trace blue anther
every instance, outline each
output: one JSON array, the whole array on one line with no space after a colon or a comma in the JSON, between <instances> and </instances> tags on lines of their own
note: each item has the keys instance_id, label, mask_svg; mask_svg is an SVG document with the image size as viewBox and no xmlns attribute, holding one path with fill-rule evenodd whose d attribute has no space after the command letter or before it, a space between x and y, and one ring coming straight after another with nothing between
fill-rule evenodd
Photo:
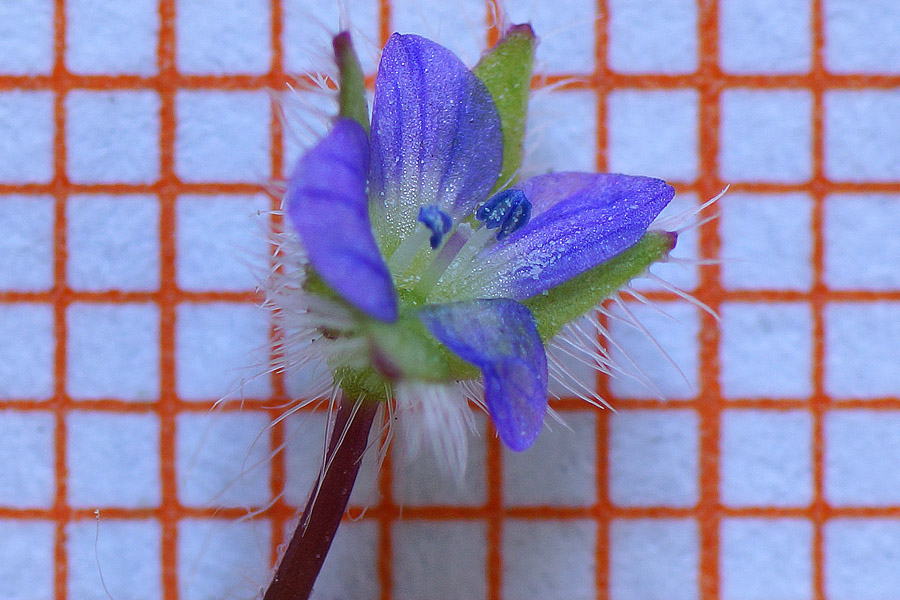
<instances>
[{"instance_id":1,"label":"blue anther","mask_svg":"<svg viewBox=\"0 0 900 600\"><path fill-rule=\"evenodd\" d=\"M509 216L501 226L496 238L498 240L502 240L526 224L531 217L532 206L523 193L522 198L522 202L518 203L510 212Z\"/></svg>"},{"instance_id":2,"label":"blue anther","mask_svg":"<svg viewBox=\"0 0 900 600\"><path fill-rule=\"evenodd\" d=\"M452 218L445 212L436 205L428 205L420 208L417 220L422 223L432 231L429 241L432 249L439 247L445 235L451 230L453 223Z\"/></svg>"},{"instance_id":3,"label":"blue anther","mask_svg":"<svg viewBox=\"0 0 900 600\"><path fill-rule=\"evenodd\" d=\"M500 192L487 200L476 212L476 219L482 222L488 229L499 228L496 240L501 240L507 237L512 233L526 224L530 218L532 207L524 192L517 189L508 189Z\"/></svg>"}]
</instances>

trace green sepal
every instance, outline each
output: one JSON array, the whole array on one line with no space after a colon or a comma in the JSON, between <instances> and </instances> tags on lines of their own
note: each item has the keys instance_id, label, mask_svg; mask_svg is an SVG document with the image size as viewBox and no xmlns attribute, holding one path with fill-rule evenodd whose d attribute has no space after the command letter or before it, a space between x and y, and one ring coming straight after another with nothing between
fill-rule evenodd
<instances>
[{"instance_id":1,"label":"green sepal","mask_svg":"<svg viewBox=\"0 0 900 600\"><path fill-rule=\"evenodd\" d=\"M333 38L333 47L339 72L339 117L344 118L350 118L362 125L366 132L369 133L369 123L368 106L366 98L365 77L360 63L352 44L349 31L343 31Z\"/></svg>"},{"instance_id":2,"label":"green sepal","mask_svg":"<svg viewBox=\"0 0 900 600\"><path fill-rule=\"evenodd\" d=\"M505 36L489 51L484 55L472 71L484 83L491 94L500 116L503 144L503 160L502 169L494 190L497 191L512 182L512 178L521 165L523 156L523 147L527 110L537 37L529 24L511 26Z\"/></svg>"},{"instance_id":3,"label":"green sepal","mask_svg":"<svg viewBox=\"0 0 900 600\"><path fill-rule=\"evenodd\" d=\"M551 339L568 323L582 316L634 278L640 276L654 263L666 258L675 245L677 234L661 231L648 231L636 244L613 258L571 279L552 288L543 294L524 300L523 304L530 309L536 321L540 337L545 342Z\"/></svg>"},{"instance_id":4,"label":"green sepal","mask_svg":"<svg viewBox=\"0 0 900 600\"><path fill-rule=\"evenodd\" d=\"M479 377L481 373L476 366L461 359L433 337L415 313L402 314L395 323L385 323L364 317L359 328L354 334L366 338L369 365L363 368L339 367L334 368L334 376L344 393L354 397L363 396L380 401L386 401L394 380L400 380L439 383L446 383Z\"/></svg>"},{"instance_id":5,"label":"green sepal","mask_svg":"<svg viewBox=\"0 0 900 600\"><path fill-rule=\"evenodd\" d=\"M418 317L413 315L402 315L394 324L371 320L365 326L368 339L370 359L377 369L389 378L425 381L444 381L450 379L450 369L447 351L429 332Z\"/></svg>"}]
</instances>

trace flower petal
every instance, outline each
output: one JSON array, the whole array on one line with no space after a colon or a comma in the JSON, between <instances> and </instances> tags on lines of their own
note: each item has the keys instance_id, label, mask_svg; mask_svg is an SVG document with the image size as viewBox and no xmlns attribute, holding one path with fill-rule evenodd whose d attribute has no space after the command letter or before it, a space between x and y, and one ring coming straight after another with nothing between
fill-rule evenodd
<instances>
[{"instance_id":1,"label":"flower petal","mask_svg":"<svg viewBox=\"0 0 900 600\"><path fill-rule=\"evenodd\" d=\"M372 317L389 322L396 321L398 313L396 294L390 274L374 239L369 218L366 190L366 176L368 165L368 139L362 126L352 119L339 119L329 133L300 159L290 176L286 199L288 215L308 253L310 262L322 279L349 303Z\"/></svg>"},{"instance_id":2,"label":"flower petal","mask_svg":"<svg viewBox=\"0 0 900 600\"><path fill-rule=\"evenodd\" d=\"M394 34L384 48L376 80L372 124L372 158L370 176L370 193L375 204L376 228L388 254L415 228L419 206L436 205L456 219L472 212L477 202L485 198L497 179L503 160L501 122L492 98L485 85L450 51L420 36Z\"/></svg>"},{"instance_id":3,"label":"flower petal","mask_svg":"<svg viewBox=\"0 0 900 600\"><path fill-rule=\"evenodd\" d=\"M475 258L473 268L455 275L452 281L442 282L443 288L436 288L433 300L445 297L505 297L520 300L535 296L610 259L635 244L643 235L651 223L674 196L674 189L661 179L613 174L599 174L566 173L540 176L522 182L515 187L524 190L532 205L533 215L531 221L503 240L488 246Z\"/></svg>"},{"instance_id":4,"label":"flower petal","mask_svg":"<svg viewBox=\"0 0 900 600\"><path fill-rule=\"evenodd\" d=\"M515 301L504 299L489 299L433 305L423 309L420 314L422 321L435 337L459 357L479 367L484 377L486 403L501 438L511 449L518 451L526 449L534 443L541 429L547 406L547 365L545 352L533 317L527 308Z\"/></svg>"},{"instance_id":5,"label":"flower petal","mask_svg":"<svg viewBox=\"0 0 900 600\"><path fill-rule=\"evenodd\" d=\"M601 198L605 197L603 190L616 184L619 179L626 176L616 174L576 172L559 172L536 176L521 181L513 187L524 192L532 205L532 215L536 216L544 212L556 204L580 193L595 191L595 195Z\"/></svg>"}]
</instances>

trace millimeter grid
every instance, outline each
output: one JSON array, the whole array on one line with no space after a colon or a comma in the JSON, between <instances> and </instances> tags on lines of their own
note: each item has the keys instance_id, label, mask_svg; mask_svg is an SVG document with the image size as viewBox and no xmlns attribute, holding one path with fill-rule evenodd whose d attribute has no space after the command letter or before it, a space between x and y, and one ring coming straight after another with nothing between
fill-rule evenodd
<instances>
[{"instance_id":1,"label":"millimeter grid","mask_svg":"<svg viewBox=\"0 0 900 600\"><path fill-rule=\"evenodd\" d=\"M179 520L192 517L241 518L245 510L185 508L176 497L175 426L178 413L208 411L209 404L179 400L175 382L175 311L179 302L258 301L253 293L185 292L176 286L175 198L183 193L250 193L261 188L250 184L190 184L179 181L174 168L176 90L284 89L287 79L283 64L281 0L272 0L272 66L265 76L185 76L175 66L175 0L159 0L161 23L157 56L159 70L157 76L79 76L66 71L65 60L66 0L55 0L54 67L50 76L0 76L0 88L55 91L54 178L50 184L0 185L1 193L50 194L55 198L54 287L46 293L0 292L0 302L43 302L53 304L56 326L54 397L46 401L0 401L0 407L23 411L52 411L56 416L55 443L56 494L51 509L0 509L0 518L55 522L56 600L68 599L65 529L70 521L94 517L92 509L72 509L67 503L66 415L76 409L159 415L162 503L154 509L101 509L105 518L156 518L162 525L163 598L178 600L177 531ZM503 580L502 538L505 519L592 519L597 523L596 570L597 598L609 599L609 525L613 519L656 518L694 518L699 525L700 547L698 582L703 600L719 598L719 525L723 516L800 517L813 522L813 589L816 600L824 599L823 523L837 516L900 516L900 505L880 508L830 508L823 496L824 448L823 413L827 408L864 406L871 410L900 409L897 398L831 402L824 390L823 310L827 301L899 300L900 292L830 291L823 281L823 198L832 192L900 192L900 183L830 183L823 171L823 97L825 90L900 87L900 76L834 75L825 71L822 0L812 0L813 68L807 75L741 76L722 73L718 65L718 2L698 2L700 68L687 75L623 75L608 68L608 0L596 0L595 73L534 77L535 88L566 80L565 88L595 91L597 99L597 169L603 171L607 165L606 96L615 89L696 89L700 97L699 134L700 180L676 184L679 192L696 192L701 199L712 198L728 184L718 178L719 95L727 87L810 90L813 96L812 179L800 185L736 183L731 191L769 192L802 191L813 197L813 285L810 292L724 291L718 265L702 265L696 296L715 310L725 301L773 302L794 300L811 303L814 329L813 394L809 401L724 400L719 387L719 333L713 317L701 315L700 388L694 400L665 402L613 397L606 377L598 377L597 391L619 408L694 409L700 417L700 500L694 508L620 508L610 502L608 484L609 412L597 411L597 503L587 508L507 507L503 503L500 441L487 435L487 503L479 507L403 507L403 518L430 520L472 519L487 524L486 574L489 599L502 598ZM719 500L719 419L726 408L806 409L813 415L814 499L808 508L729 508ZM161 286L157 292L76 292L66 287L66 199L74 193L155 193L160 201ZM74 401L66 394L66 310L73 302L120 303L137 301L154 302L160 309L160 397L158 402ZM161 97L161 177L151 185L69 183L67 173L65 94L74 89L154 89ZM393 598L393 526L401 514L393 495L391 457L389 453L380 475L381 501L360 517L379 523L378 570L382 600ZM272 460L271 493L278 500L260 516L271 520L273 533L271 558L274 562L285 524L294 518L297 509L280 497L286 478L283 452ZM281 412L271 407L287 400L283 376L274 375L272 400L243 402L243 407L266 411L274 420ZM719 258L720 238L716 221L700 228L700 258ZM282 130L276 115L271 120L271 162L276 175L284 172ZM391 33L391 0L377 0L380 10L379 33L383 44ZM280 448L287 437L283 421L270 429L272 448ZM584 410L587 405L570 398L553 403L559 411ZM490 21L485 28L485 43L493 43L500 33ZM647 293L652 299L676 299L671 293ZM486 0L489 15L496 11L496 0ZM241 410L236 403L227 403L222 410Z\"/></svg>"}]
</instances>

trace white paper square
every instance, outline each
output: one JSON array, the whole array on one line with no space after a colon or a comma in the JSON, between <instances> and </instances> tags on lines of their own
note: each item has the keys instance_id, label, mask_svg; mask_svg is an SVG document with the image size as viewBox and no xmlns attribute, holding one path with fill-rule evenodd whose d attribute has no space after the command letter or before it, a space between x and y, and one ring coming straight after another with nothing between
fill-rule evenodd
<instances>
[{"instance_id":1,"label":"white paper square","mask_svg":"<svg viewBox=\"0 0 900 600\"><path fill-rule=\"evenodd\" d=\"M591 74L596 70L595 61L596 36L595 32L596 18L596 4L588 0L570 0L566 2L565 10L561 10L559 5L541 0L510 0L500 5L505 7L510 23L531 23L539 41L536 52L536 61L535 70L543 74Z\"/></svg>"},{"instance_id":2,"label":"white paper square","mask_svg":"<svg viewBox=\"0 0 900 600\"><path fill-rule=\"evenodd\" d=\"M0 596L6 600L52 600L55 596L54 584L55 558L54 544L55 530L54 523L40 520L20 520L6 519L0 521Z\"/></svg>"},{"instance_id":3,"label":"white paper square","mask_svg":"<svg viewBox=\"0 0 900 600\"><path fill-rule=\"evenodd\" d=\"M692 507L699 500L699 418L693 410L637 410L617 412L609 417L609 497L614 504L628 507L647 506Z\"/></svg>"},{"instance_id":4,"label":"white paper square","mask_svg":"<svg viewBox=\"0 0 900 600\"><path fill-rule=\"evenodd\" d=\"M272 208L269 199L262 195L187 195L178 197L176 207L176 277L180 289L195 291L253 291L268 271L270 246L267 237L269 212Z\"/></svg>"},{"instance_id":5,"label":"white paper square","mask_svg":"<svg viewBox=\"0 0 900 600\"><path fill-rule=\"evenodd\" d=\"M68 500L71 505L84 508L112 507L145 508L158 506L161 500L160 464L159 452L160 428L158 415L150 413L135 413L127 414L93 411L72 411L66 418L67 432Z\"/></svg>"},{"instance_id":6,"label":"white paper square","mask_svg":"<svg viewBox=\"0 0 900 600\"><path fill-rule=\"evenodd\" d=\"M563 521L509 519L504 522L501 555L503 563L502 586L502 597L508 600L587 600L595 598L597 529L596 521L576 519Z\"/></svg>"},{"instance_id":7,"label":"white paper square","mask_svg":"<svg viewBox=\"0 0 900 600\"><path fill-rule=\"evenodd\" d=\"M900 289L900 261L896 260L900 253L900 238L897 234L900 229L900 195L834 195L827 198L825 204L825 279L829 287L841 289L894 290Z\"/></svg>"},{"instance_id":8,"label":"white paper square","mask_svg":"<svg viewBox=\"0 0 900 600\"><path fill-rule=\"evenodd\" d=\"M719 7L719 46L721 66L725 71L738 74L751 73L769 74L774 73L804 73L809 71L811 64L812 41L811 0L723 0Z\"/></svg>"},{"instance_id":9,"label":"white paper square","mask_svg":"<svg viewBox=\"0 0 900 600\"><path fill-rule=\"evenodd\" d=\"M465 472L461 474L449 471L443 463L437 458L429 440L425 440L415 457L407 457L403 445L403 440L399 437L394 439L393 480L393 490L396 502L404 506L450 505L467 506L481 506L487 501L486 462L486 419L482 414L475 415L476 430L467 436L468 450ZM408 413L400 418L417 419L421 416Z\"/></svg>"},{"instance_id":10,"label":"white paper square","mask_svg":"<svg viewBox=\"0 0 900 600\"><path fill-rule=\"evenodd\" d=\"M148 195L75 195L69 197L67 204L67 281L73 289L91 291L121 290L126 291L152 291L159 288L160 267L159 258L159 202L157 197Z\"/></svg>"},{"instance_id":11,"label":"white paper square","mask_svg":"<svg viewBox=\"0 0 900 600\"><path fill-rule=\"evenodd\" d=\"M728 410L722 413L720 445L720 491L723 502L730 506L807 506L813 499L812 469L812 425L810 413L805 411Z\"/></svg>"},{"instance_id":12,"label":"white paper square","mask_svg":"<svg viewBox=\"0 0 900 600\"><path fill-rule=\"evenodd\" d=\"M269 345L269 326L268 315L258 307L249 303L183 303L177 307L176 340L176 389L182 400L217 400L227 396L238 398L265 398L271 394L271 377L267 372Z\"/></svg>"},{"instance_id":13,"label":"white paper square","mask_svg":"<svg viewBox=\"0 0 900 600\"><path fill-rule=\"evenodd\" d=\"M809 290L812 284L811 258L812 254L812 200L808 195L799 193L775 194L729 193L720 200L721 214L719 229L722 241L721 254L723 261L721 272L723 284L730 290L747 289Z\"/></svg>"},{"instance_id":14,"label":"white paper square","mask_svg":"<svg viewBox=\"0 0 900 600\"><path fill-rule=\"evenodd\" d=\"M104 518L102 511L99 519L88 519L69 522L66 529L68 564L68 596L81 600L100 600L125 597L137 600L156 600L162 597L161 539L162 529L158 521L141 519L129 520Z\"/></svg>"},{"instance_id":15,"label":"white paper square","mask_svg":"<svg viewBox=\"0 0 900 600\"><path fill-rule=\"evenodd\" d=\"M830 179L837 181L895 181L900 179L900 128L895 127L897 116L900 112L900 92L896 89L878 90L833 90L826 92L824 104L825 108L824 130L825 172Z\"/></svg>"},{"instance_id":16,"label":"white paper square","mask_svg":"<svg viewBox=\"0 0 900 600\"><path fill-rule=\"evenodd\" d=\"M458 56L470 67L476 63L486 47L485 25L487 4L482 0L455 0L451 2L444 0L391 0L391 31L407 34L419 34L442 45Z\"/></svg>"},{"instance_id":17,"label":"white paper square","mask_svg":"<svg viewBox=\"0 0 900 600\"><path fill-rule=\"evenodd\" d=\"M866 398L900 395L900 371L897 367L896 349L900 346L900 303L894 302L829 303L825 310L825 392L836 398Z\"/></svg>"},{"instance_id":18,"label":"white paper square","mask_svg":"<svg viewBox=\"0 0 900 600\"><path fill-rule=\"evenodd\" d=\"M652 399L685 399L694 397L699 389L699 344L698 339L700 323L698 308L684 301L667 302L653 302L664 314L652 307L636 302L628 303L628 309L652 336L664 351L666 356L645 332L618 319L611 320L609 326L615 344L611 347L611 354L614 362L629 375L616 374L610 381L610 389L616 396ZM614 306L613 313L623 318L629 317L620 309Z\"/></svg>"},{"instance_id":19,"label":"white paper square","mask_svg":"<svg viewBox=\"0 0 900 600\"><path fill-rule=\"evenodd\" d=\"M565 424L553 423L543 429L536 442L527 452L517 453L504 448L503 455L503 494L505 504L511 506L538 505L567 506L588 506L594 504L597 498L597 418L595 413L583 411L571 412L567 411L561 414ZM541 473L541 477L535 477L535 473Z\"/></svg>"},{"instance_id":20,"label":"white paper square","mask_svg":"<svg viewBox=\"0 0 900 600\"><path fill-rule=\"evenodd\" d=\"M161 101L157 92L149 90L94 91L74 90L66 98L66 125L67 173L72 181L78 183L152 183L160 177L160 153L159 146Z\"/></svg>"},{"instance_id":21,"label":"white paper square","mask_svg":"<svg viewBox=\"0 0 900 600\"><path fill-rule=\"evenodd\" d=\"M55 498L55 419L52 414L43 412L19 412L10 410L0 412L0 506L16 508L52 508Z\"/></svg>"},{"instance_id":22,"label":"white paper square","mask_svg":"<svg viewBox=\"0 0 900 600\"><path fill-rule=\"evenodd\" d=\"M673 74L694 72L698 66L698 4L692 0L610 0L608 4L609 16L609 63L612 70L628 73L662 73Z\"/></svg>"},{"instance_id":23,"label":"white paper square","mask_svg":"<svg viewBox=\"0 0 900 600\"><path fill-rule=\"evenodd\" d=\"M810 600L813 596L812 581L813 577L812 522L800 519L769 519L729 518L722 521L720 527L720 586L721 598L729 600Z\"/></svg>"},{"instance_id":24,"label":"white paper square","mask_svg":"<svg viewBox=\"0 0 900 600\"><path fill-rule=\"evenodd\" d=\"M379 4L370 0L347 0L339 5L334 2L313 3L308 0L283 0L281 11L283 16L282 43L284 47L284 69L290 73L322 72L334 55L331 44L332 37L342 30L349 30L353 38L353 46L364 71L368 74L374 74L381 56L381 45L379 37ZM341 5L347 6L348 10L341 12Z\"/></svg>"},{"instance_id":25,"label":"white paper square","mask_svg":"<svg viewBox=\"0 0 900 600\"><path fill-rule=\"evenodd\" d=\"M263 74L269 71L271 62L271 4L266 0L177 0L175 4L176 62L178 69L183 73L216 75L233 74Z\"/></svg>"},{"instance_id":26,"label":"white paper square","mask_svg":"<svg viewBox=\"0 0 900 600\"><path fill-rule=\"evenodd\" d=\"M723 396L730 399L754 397L775 398L805 398L812 394L812 349L813 327L811 307L805 303L749 303L727 302L721 306L720 379Z\"/></svg>"},{"instance_id":27,"label":"white paper square","mask_svg":"<svg viewBox=\"0 0 900 600\"><path fill-rule=\"evenodd\" d=\"M834 519L825 524L824 533L825 559L824 577L825 581L825 591L829 600L886 600L894 597L900 586L900 521L895 519L863 518Z\"/></svg>"},{"instance_id":28,"label":"white paper square","mask_svg":"<svg viewBox=\"0 0 900 600\"><path fill-rule=\"evenodd\" d=\"M271 106L268 94L263 91L208 91L179 91L176 96L176 115L175 170L180 179L187 182L244 182L263 183L271 176L270 143Z\"/></svg>"},{"instance_id":29,"label":"white paper square","mask_svg":"<svg viewBox=\"0 0 900 600\"><path fill-rule=\"evenodd\" d=\"M392 531L393 551L393 594L398 598L423 598L447 600L477 600L486 598L486 569L487 539L485 523L477 521L401 521L393 525Z\"/></svg>"},{"instance_id":30,"label":"white paper square","mask_svg":"<svg viewBox=\"0 0 900 600\"><path fill-rule=\"evenodd\" d=\"M798 183L808 180L812 173L811 161L812 135L812 96L808 90L770 90L728 89L721 96L720 149L719 168L721 177L728 182L751 181Z\"/></svg>"},{"instance_id":31,"label":"white paper square","mask_svg":"<svg viewBox=\"0 0 900 600\"><path fill-rule=\"evenodd\" d=\"M15 2L5 2L0 5L0 74L19 75L38 75L47 74L52 70L53 62L54 6L53 0L19 0Z\"/></svg>"},{"instance_id":32,"label":"white paper square","mask_svg":"<svg viewBox=\"0 0 900 600\"><path fill-rule=\"evenodd\" d=\"M0 231L4 232L0 239L0 290L23 291L45 291L50 289L54 284L53 261L54 229L55 222L54 207L54 199L48 196L28 195L1 195L0 200Z\"/></svg>"},{"instance_id":33,"label":"white paper square","mask_svg":"<svg viewBox=\"0 0 900 600\"><path fill-rule=\"evenodd\" d=\"M900 456L900 414L896 411L858 411L835 411L827 414L825 425L825 495L830 504L841 506L892 506L900 503L900 474L895 467Z\"/></svg>"},{"instance_id":34,"label":"white paper square","mask_svg":"<svg viewBox=\"0 0 900 600\"><path fill-rule=\"evenodd\" d=\"M285 420L285 471L284 500L299 509L304 508L323 465L325 448L325 435L329 417L327 412L313 411L303 411ZM379 499L378 485L379 477L378 447L370 438L370 446L363 457L349 501L350 506L373 506Z\"/></svg>"},{"instance_id":35,"label":"white paper square","mask_svg":"<svg viewBox=\"0 0 900 600\"><path fill-rule=\"evenodd\" d=\"M318 578L310 600L378 600L380 596L380 585L378 569L379 535L378 523L371 520L352 522L342 522L338 530ZM292 527L287 532L286 539L294 532Z\"/></svg>"},{"instance_id":36,"label":"white paper square","mask_svg":"<svg viewBox=\"0 0 900 600\"><path fill-rule=\"evenodd\" d=\"M66 65L72 72L80 74L127 74L152 75L157 72L157 48L160 25L158 0L131 0L124 2L113 0L67 0L65 4L66 12Z\"/></svg>"},{"instance_id":37,"label":"white paper square","mask_svg":"<svg viewBox=\"0 0 900 600\"><path fill-rule=\"evenodd\" d=\"M4 132L0 139L0 183L24 184L29 183L47 183L54 177L54 158L53 149L55 128L53 110L54 93L47 91L27 91L13 90L0 92L0 131Z\"/></svg>"},{"instance_id":38,"label":"white paper square","mask_svg":"<svg viewBox=\"0 0 900 600\"><path fill-rule=\"evenodd\" d=\"M221 413L184 413L177 416L176 459L179 501L188 506L234 506L238 507L263 505L270 499L270 460L271 444L269 432L270 420L265 413L244 411Z\"/></svg>"},{"instance_id":39,"label":"white paper square","mask_svg":"<svg viewBox=\"0 0 900 600\"><path fill-rule=\"evenodd\" d=\"M525 156L523 160L523 172L536 175L552 171L577 171L596 172L597 141L595 134L597 118L596 93L583 91L539 91L532 94L526 127Z\"/></svg>"},{"instance_id":40,"label":"white paper square","mask_svg":"<svg viewBox=\"0 0 900 600\"><path fill-rule=\"evenodd\" d=\"M179 600L244 600L258 595L260 589L264 588L271 578L271 546L272 532L270 522L266 520L238 521L215 519L184 519L178 523L177 563L178 596Z\"/></svg>"},{"instance_id":41,"label":"white paper square","mask_svg":"<svg viewBox=\"0 0 900 600\"><path fill-rule=\"evenodd\" d=\"M699 95L695 90L682 89L678 90L614 90L608 97L609 171L614 172L657 177L669 180L690 182L697 178L699 157L698 152L698 111Z\"/></svg>"},{"instance_id":42,"label":"white paper square","mask_svg":"<svg viewBox=\"0 0 900 600\"><path fill-rule=\"evenodd\" d=\"M892 0L825 0L823 4L824 16L825 65L831 72L842 73L860 72L865 73L900 73L900 38L896 35L900 27L900 6Z\"/></svg>"},{"instance_id":43,"label":"white paper square","mask_svg":"<svg viewBox=\"0 0 900 600\"><path fill-rule=\"evenodd\" d=\"M637 519L633 520L613 520L610 529L610 600L699 600L699 584L697 577L699 570L700 541L696 522L688 519Z\"/></svg>"},{"instance_id":44,"label":"white paper square","mask_svg":"<svg viewBox=\"0 0 900 600\"><path fill-rule=\"evenodd\" d=\"M139 401L153 401L159 396L159 308L154 304L109 304L73 303L67 310L67 391L75 399L97 399L110 398Z\"/></svg>"},{"instance_id":45,"label":"white paper square","mask_svg":"<svg viewBox=\"0 0 900 600\"><path fill-rule=\"evenodd\" d=\"M0 303L0 397L12 399L46 400L54 394L54 381L55 321L52 307L44 304L16 303Z\"/></svg>"}]
</instances>

